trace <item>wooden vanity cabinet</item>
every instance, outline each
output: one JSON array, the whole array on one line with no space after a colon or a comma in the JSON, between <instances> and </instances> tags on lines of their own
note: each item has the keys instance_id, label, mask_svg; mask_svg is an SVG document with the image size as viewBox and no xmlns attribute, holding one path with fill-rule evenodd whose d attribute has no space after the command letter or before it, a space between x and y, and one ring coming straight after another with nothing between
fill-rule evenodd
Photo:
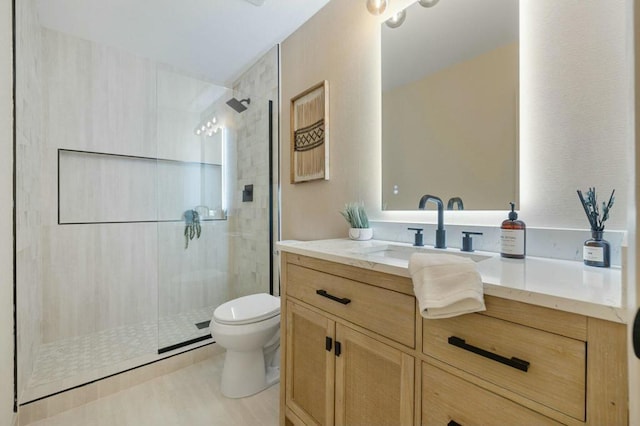
<instances>
[{"instance_id":1,"label":"wooden vanity cabinet","mask_svg":"<svg viewBox=\"0 0 640 426\"><path fill-rule=\"evenodd\" d=\"M426 320L419 316L410 279L290 253L282 253L282 315L281 425L481 425L504 424L549 425L627 425L626 327L621 324L485 295L487 311L448 319Z\"/></svg>"},{"instance_id":2,"label":"wooden vanity cabinet","mask_svg":"<svg viewBox=\"0 0 640 426\"><path fill-rule=\"evenodd\" d=\"M287 255L291 262L282 264L286 268L284 289L286 319L283 323L284 349L284 368L281 419L288 424L321 425L399 425L414 426L415 382L415 357L400 349L401 345L393 341L408 341L415 346L415 303L410 295L332 275L310 268L319 266L314 259ZM395 303L408 304L409 308L400 309L390 321L391 326L380 321L380 313Z\"/></svg>"}]
</instances>

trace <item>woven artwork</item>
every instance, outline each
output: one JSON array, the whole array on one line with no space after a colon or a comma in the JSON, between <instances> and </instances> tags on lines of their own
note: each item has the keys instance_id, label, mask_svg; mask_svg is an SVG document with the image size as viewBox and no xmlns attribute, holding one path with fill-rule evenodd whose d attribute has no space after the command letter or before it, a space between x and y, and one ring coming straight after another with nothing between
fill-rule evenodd
<instances>
[{"instance_id":1,"label":"woven artwork","mask_svg":"<svg viewBox=\"0 0 640 426\"><path fill-rule=\"evenodd\" d=\"M324 81L300 94L291 100L291 125L292 131L291 144L292 148L291 157L291 179L292 183L321 179L328 179L328 106L327 91L328 83Z\"/></svg>"}]
</instances>

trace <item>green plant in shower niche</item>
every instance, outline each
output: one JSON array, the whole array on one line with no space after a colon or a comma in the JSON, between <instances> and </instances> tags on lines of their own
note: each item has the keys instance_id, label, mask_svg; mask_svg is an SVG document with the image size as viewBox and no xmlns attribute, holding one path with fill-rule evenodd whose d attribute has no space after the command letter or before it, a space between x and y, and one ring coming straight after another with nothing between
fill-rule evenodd
<instances>
[{"instance_id":1,"label":"green plant in shower niche","mask_svg":"<svg viewBox=\"0 0 640 426\"><path fill-rule=\"evenodd\" d=\"M369 223L367 215L363 203L349 203L345 205L344 211L340 211L340 213L350 225L352 229L353 228L369 228Z\"/></svg>"},{"instance_id":2,"label":"green plant in shower niche","mask_svg":"<svg viewBox=\"0 0 640 426\"><path fill-rule=\"evenodd\" d=\"M183 213L183 217L185 221L184 238L185 236L185 249L188 249L189 241L193 239L195 235L198 239L201 235L201 231L200 218L198 212L194 210L187 210Z\"/></svg>"}]
</instances>

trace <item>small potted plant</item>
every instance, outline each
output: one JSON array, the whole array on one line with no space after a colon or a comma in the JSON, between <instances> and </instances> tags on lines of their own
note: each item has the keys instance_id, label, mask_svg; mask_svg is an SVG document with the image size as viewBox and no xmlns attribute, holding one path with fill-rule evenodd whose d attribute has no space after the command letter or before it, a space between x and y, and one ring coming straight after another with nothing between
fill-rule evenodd
<instances>
[{"instance_id":1,"label":"small potted plant","mask_svg":"<svg viewBox=\"0 0 640 426\"><path fill-rule=\"evenodd\" d=\"M200 216L196 210L186 210L183 214L183 218L185 221L184 238L185 236L185 249L187 249L189 244L189 240L193 240L194 236L197 236L198 240L200 238L201 232Z\"/></svg>"},{"instance_id":2,"label":"small potted plant","mask_svg":"<svg viewBox=\"0 0 640 426\"><path fill-rule=\"evenodd\" d=\"M589 187L585 198L581 190L577 190L578 195L590 224L592 236L589 240L585 241L583 249L583 260L586 265L600 267L610 267L610 246L608 242L603 239L604 223L609 217L609 213L614 203L615 199L614 195L615 190L612 191L608 203L602 202L602 217L598 204L595 187L590 189Z\"/></svg>"},{"instance_id":3,"label":"small potted plant","mask_svg":"<svg viewBox=\"0 0 640 426\"><path fill-rule=\"evenodd\" d=\"M342 215L350 225L349 234L349 238L353 240L367 240L371 239L373 235L373 231L369 226L368 218L363 203L349 203L345 205L344 210L340 212Z\"/></svg>"}]
</instances>

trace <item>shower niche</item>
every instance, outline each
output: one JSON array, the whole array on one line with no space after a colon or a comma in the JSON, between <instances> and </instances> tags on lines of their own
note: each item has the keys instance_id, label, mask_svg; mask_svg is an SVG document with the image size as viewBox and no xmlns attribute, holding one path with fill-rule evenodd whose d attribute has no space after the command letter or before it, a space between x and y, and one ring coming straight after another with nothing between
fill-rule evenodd
<instances>
[{"instance_id":1,"label":"shower niche","mask_svg":"<svg viewBox=\"0 0 640 426\"><path fill-rule=\"evenodd\" d=\"M182 221L185 209L197 210L201 220L216 220L225 219L223 212L223 167L221 155L222 140L212 141L217 146L209 158L204 158L202 162L192 162L94 152L58 149L58 223L62 225L84 224Z\"/></svg>"}]
</instances>

